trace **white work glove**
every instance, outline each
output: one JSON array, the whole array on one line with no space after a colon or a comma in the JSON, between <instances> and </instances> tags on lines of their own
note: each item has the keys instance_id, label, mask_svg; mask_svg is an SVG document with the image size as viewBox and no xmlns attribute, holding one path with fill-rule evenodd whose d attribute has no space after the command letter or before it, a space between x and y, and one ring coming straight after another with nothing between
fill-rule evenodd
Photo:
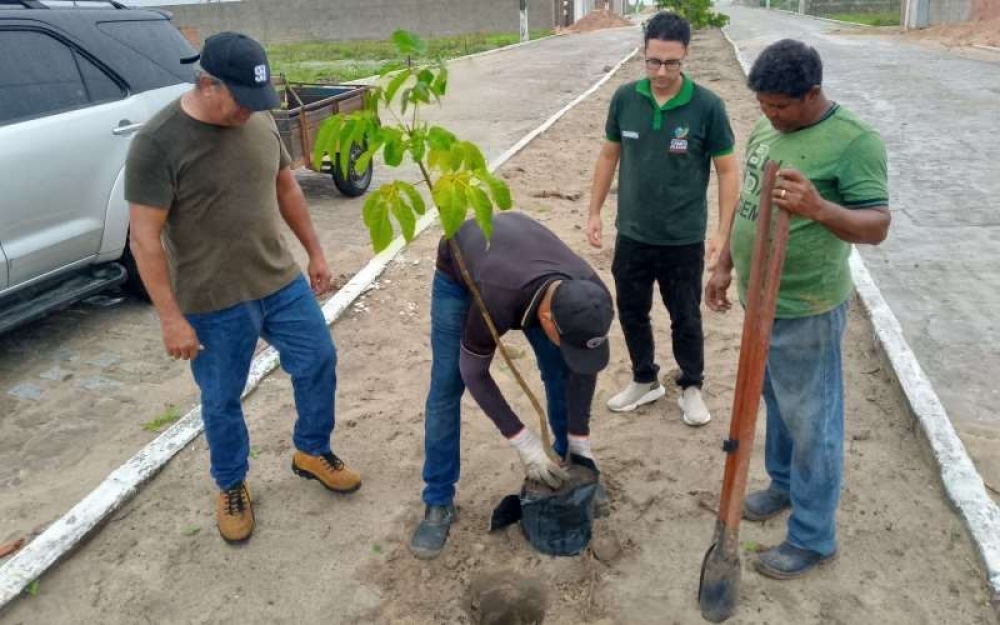
<instances>
[{"instance_id":1,"label":"white work glove","mask_svg":"<svg viewBox=\"0 0 1000 625\"><path fill-rule=\"evenodd\" d=\"M585 436L568 435L568 443L569 453L581 457L586 458L592 461L594 460L591 448L589 437Z\"/></svg>"},{"instance_id":2,"label":"white work glove","mask_svg":"<svg viewBox=\"0 0 1000 625\"><path fill-rule=\"evenodd\" d=\"M542 482L554 489L558 488L563 482L569 479L568 472L548 457L541 443L526 426L516 435L508 440L518 453L524 468L527 478Z\"/></svg>"}]
</instances>

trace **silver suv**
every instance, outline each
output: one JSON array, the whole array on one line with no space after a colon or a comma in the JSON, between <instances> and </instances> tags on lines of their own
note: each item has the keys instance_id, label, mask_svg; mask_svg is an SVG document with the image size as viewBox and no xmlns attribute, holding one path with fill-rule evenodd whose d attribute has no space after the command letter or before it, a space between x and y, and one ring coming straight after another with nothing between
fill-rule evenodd
<instances>
[{"instance_id":1,"label":"silver suv","mask_svg":"<svg viewBox=\"0 0 1000 625\"><path fill-rule=\"evenodd\" d=\"M194 79L191 68L178 60L196 52L169 20L169 13L132 9L112 1L81 0L0 0L0 333L118 283L145 295L127 247L128 209L123 196L123 168L132 135L156 112L185 91Z\"/></svg>"}]
</instances>

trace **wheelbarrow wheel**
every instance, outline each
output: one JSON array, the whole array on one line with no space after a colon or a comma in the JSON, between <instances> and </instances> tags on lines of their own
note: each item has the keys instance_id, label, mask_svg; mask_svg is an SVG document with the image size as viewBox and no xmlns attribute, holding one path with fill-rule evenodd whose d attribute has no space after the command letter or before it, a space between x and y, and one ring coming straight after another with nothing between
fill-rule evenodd
<instances>
[{"instance_id":1,"label":"wheelbarrow wheel","mask_svg":"<svg viewBox=\"0 0 1000 625\"><path fill-rule=\"evenodd\" d=\"M362 171L357 171L356 166L357 161L367 148L364 144L352 146L350 153L347 176L343 175L339 163L339 156L334 156L331 162L331 173L335 186L346 197L359 197L367 191L371 183L373 175L373 164L370 160L366 169Z\"/></svg>"}]
</instances>

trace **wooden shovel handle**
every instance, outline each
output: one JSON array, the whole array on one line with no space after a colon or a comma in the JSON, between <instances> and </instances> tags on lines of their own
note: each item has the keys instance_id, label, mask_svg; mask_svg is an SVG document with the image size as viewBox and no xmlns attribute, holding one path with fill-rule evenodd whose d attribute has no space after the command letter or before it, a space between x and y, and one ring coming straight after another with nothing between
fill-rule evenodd
<instances>
[{"instance_id":1,"label":"wooden shovel handle","mask_svg":"<svg viewBox=\"0 0 1000 625\"><path fill-rule=\"evenodd\" d=\"M727 457L719 513L719 518L726 527L738 527L742 511L757 416L765 374L766 362L789 230L789 214L779 209L773 239L771 235L772 193L779 164L771 161L766 164L760 198L757 227L749 282L746 297L746 307L730 429L730 445L735 444L735 449L730 449Z\"/></svg>"}]
</instances>

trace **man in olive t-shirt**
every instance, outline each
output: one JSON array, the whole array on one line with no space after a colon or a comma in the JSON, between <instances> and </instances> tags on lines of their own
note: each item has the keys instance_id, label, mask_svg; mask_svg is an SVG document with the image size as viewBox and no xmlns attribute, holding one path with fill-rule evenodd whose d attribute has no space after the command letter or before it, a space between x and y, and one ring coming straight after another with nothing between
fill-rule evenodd
<instances>
[{"instance_id":1,"label":"man in olive t-shirt","mask_svg":"<svg viewBox=\"0 0 1000 625\"><path fill-rule=\"evenodd\" d=\"M160 317L165 348L173 358L189 360L201 393L202 418L210 451L211 473L218 486L217 512L220 535L229 543L249 539L255 523L246 477L250 443L240 401L259 336L277 348L283 368L291 375L298 417L295 425L292 470L302 477L318 480L329 490L348 493L360 487L360 476L349 469L329 448L334 422L336 350L315 296L328 290L331 275L301 191L289 167L290 161L268 110L279 105L263 48L250 38L234 33L221 33L208 38L200 55L183 62L199 62L197 85L148 121L132 142L126 166L125 196L130 205L130 244L144 284ZM307 250L309 283L302 275L279 232L279 214Z\"/></svg>"},{"instance_id":2,"label":"man in olive t-shirt","mask_svg":"<svg viewBox=\"0 0 1000 625\"><path fill-rule=\"evenodd\" d=\"M841 346L852 284L847 260L853 243L879 244L886 237L889 225L886 152L879 133L822 93L822 61L815 50L795 40L782 40L762 51L749 74L749 86L756 94L764 117L755 125L747 146L745 180L732 231L731 252L725 248L705 290L708 307L721 312L730 307L726 292L735 265L741 301L745 302L765 163L770 159L781 164L772 199L776 207L792 213L786 258L780 284L763 391L767 412L765 463L771 482L767 489L748 494L743 513L748 520L765 521L791 506L786 541L762 554L754 566L763 574L780 580L798 577L836 554L835 517L843 471L844 400Z\"/></svg>"}]
</instances>

